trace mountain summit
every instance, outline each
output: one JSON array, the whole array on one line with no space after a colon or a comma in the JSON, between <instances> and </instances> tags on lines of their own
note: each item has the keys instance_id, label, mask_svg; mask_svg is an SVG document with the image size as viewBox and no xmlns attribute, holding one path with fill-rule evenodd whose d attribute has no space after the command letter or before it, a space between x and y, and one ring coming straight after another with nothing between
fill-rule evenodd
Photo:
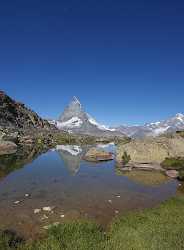
<instances>
[{"instance_id":1,"label":"mountain summit","mask_svg":"<svg viewBox=\"0 0 184 250\"><path fill-rule=\"evenodd\" d=\"M74 96L69 104L65 109L64 111L59 118L59 121L64 122L68 121L69 120L74 117L79 117L83 118L85 114L85 112L83 110L82 106L80 102L77 98L77 97Z\"/></svg>"},{"instance_id":2,"label":"mountain summit","mask_svg":"<svg viewBox=\"0 0 184 250\"><path fill-rule=\"evenodd\" d=\"M64 111L61 115L57 121L55 121L55 125L60 129L69 131L71 133L75 133L92 135L97 136L105 136L109 137L114 136L119 136L124 137L124 134L121 132L115 130L117 129L107 127L107 126L100 124L92 117L87 113L86 113L81 104L78 98L74 96L69 104L64 110Z\"/></svg>"}]
</instances>

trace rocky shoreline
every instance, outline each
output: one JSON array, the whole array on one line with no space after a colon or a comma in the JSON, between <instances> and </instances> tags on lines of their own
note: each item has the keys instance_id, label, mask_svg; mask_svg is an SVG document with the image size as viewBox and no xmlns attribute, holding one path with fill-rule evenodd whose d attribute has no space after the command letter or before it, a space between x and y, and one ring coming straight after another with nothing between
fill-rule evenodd
<instances>
[{"instance_id":1,"label":"rocky shoreline","mask_svg":"<svg viewBox=\"0 0 184 250\"><path fill-rule=\"evenodd\" d=\"M173 178L177 178L183 181L184 157L184 139L181 133L178 133L170 135L160 136L156 138L151 138L137 139L133 140L129 143L125 144L119 144L117 148L116 159L117 164L118 168L123 171L139 170L159 171L162 172L169 177ZM130 158L126 163L125 161L125 156Z\"/></svg>"},{"instance_id":2,"label":"rocky shoreline","mask_svg":"<svg viewBox=\"0 0 184 250\"><path fill-rule=\"evenodd\" d=\"M75 134L60 130L46 120L42 119L39 115L27 107L23 104L12 99L2 91L0 91L0 156L6 156L13 154L22 155L24 160L24 155L32 155L39 154L57 146L58 145L67 144L80 145L85 144L108 143L114 141L117 146L117 149L115 159L117 166L123 171L131 171L132 169L155 170L163 172L170 177L175 178L184 179L184 161L182 157L184 157L184 139L183 132L180 132L169 135L160 136L155 138L149 137L148 138L136 139L112 137L99 137L81 134ZM109 160L115 157L111 154L108 155L103 152L93 150L92 154L88 153L86 156L86 160L94 161L103 160ZM167 164L163 164L166 159L173 159L173 165L168 167ZM181 164L178 169L177 164Z\"/></svg>"}]
</instances>

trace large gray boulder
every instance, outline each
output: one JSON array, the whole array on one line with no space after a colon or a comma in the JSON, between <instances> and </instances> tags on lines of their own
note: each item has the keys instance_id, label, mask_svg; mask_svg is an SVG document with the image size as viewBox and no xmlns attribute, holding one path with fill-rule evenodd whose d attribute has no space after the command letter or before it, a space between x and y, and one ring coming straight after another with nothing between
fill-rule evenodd
<instances>
[{"instance_id":1,"label":"large gray boulder","mask_svg":"<svg viewBox=\"0 0 184 250\"><path fill-rule=\"evenodd\" d=\"M133 140L129 143L121 145L121 144L117 147L117 151L116 158L117 162L121 163L122 161L122 156L123 156L125 152L131 157L131 162L138 163L156 163L160 164L166 157L175 157L184 156L184 140L182 137L175 135L176 136L168 137L149 138Z\"/></svg>"},{"instance_id":2,"label":"large gray boulder","mask_svg":"<svg viewBox=\"0 0 184 250\"><path fill-rule=\"evenodd\" d=\"M104 151L102 150L97 149L97 148L94 147L90 149L89 150L85 155L83 158L84 160L94 162L104 161L113 160L114 158L114 157L113 153Z\"/></svg>"},{"instance_id":3,"label":"large gray boulder","mask_svg":"<svg viewBox=\"0 0 184 250\"><path fill-rule=\"evenodd\" d=\"M16 152L17 150L17 146L14 142L8 141L1 141L0 144L0 155L12 154Z\"/></svg>"}]
</instances>

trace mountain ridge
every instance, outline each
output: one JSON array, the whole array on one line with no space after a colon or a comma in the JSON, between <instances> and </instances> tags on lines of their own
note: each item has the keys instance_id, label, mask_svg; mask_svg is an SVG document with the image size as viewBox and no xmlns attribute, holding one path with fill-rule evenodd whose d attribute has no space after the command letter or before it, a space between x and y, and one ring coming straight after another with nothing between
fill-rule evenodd
<instances>
[{"instance_id":1,"label":"mountain ridge","mask_svg":"<svg viewBox=\"0 0 184 250\"><path fill-rule=\"evenodd\" d=\"M134 126L121 125L115 128L118 130L124 133L128 136L133 137L156 136L158 136L162 134L175 132L178 130L184 130L184 114L180 113L175 114L177 115L171 117L164 120L158 121L156 122L146 123L142 125L132 125Z\"/></svg>"},{"instance_id":2,"label":"mountain ridge","mask_svg":"<svg viewBox=\"0 0 184 250\"><path fill-rule=\"evenodd\" d=\"M20 102L16 101L7 95L4 91L0 90L0 126L3 127L9 127L23 129L31 129L35 128L42 129L49 129L53 127L48 123L48 121L44 119L43 119L35 112L29 108L24 104Z\"/></svg>"},{"instance_id":3,"label":"mountain ridge","mask_svg":"<svg viewBox=\"0 0 184 250\"><path fill-rule=\"evenodd\" d=\"M158 121L156 122L146 123L142 125L122 125L115 127L108 127L97 122L92 116L85 112L78 98L74 96L71 102L67 106L64 111L60 116L58 120L53 123L60 129L63 129L68 131L74 133L97 134L99 135L103 133L109 136L111 135L122 136L122 135L135 138L139 138L143 137L148 136L156 137L162 134L175 132L178 130L184 130L184 115L181 113L177 113L176 115L164 120Z\"/></svg>"},{"instance_id":4,"label":"mountain ridge","mask_svg":"<svg viewBox=\"0 0 184 250\"><path fill-rule=\"evenodd\" d=\"M63 112L59 117L59 119L54 121L49 121L53 124L58 128L62 130L66 130L71 133L87 134L90 135L101 136L114 137L116 136L125 137L125 136L122 132L118 131L114 128L110 128L97 122L93 117L86 112L85 111L78 98L74 96L71 101L66 107Z\"/></svg>"}]
</instances>

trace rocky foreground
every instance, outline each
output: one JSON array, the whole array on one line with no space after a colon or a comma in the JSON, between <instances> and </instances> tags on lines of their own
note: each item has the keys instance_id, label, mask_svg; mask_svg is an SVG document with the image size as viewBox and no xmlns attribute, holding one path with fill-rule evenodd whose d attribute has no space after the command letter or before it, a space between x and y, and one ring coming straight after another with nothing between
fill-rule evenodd
<instances>
[{"instance_id":1,"label":"rocky foreground","mask_svg":"<svg viewBox=\"0 0 184 250\"><path fill-rule=\"evenodd\" d=\"M118 165L121 166L123 170L141 169L146 170L154 170L165 171L166 175L170 177L183 179L184 159L184 140L183 133L178 133L170 135L161 136L156 138L152 138L136 139L126 144L119 144L117 148L116 160Z\"/></svg>"}]
</instances>

